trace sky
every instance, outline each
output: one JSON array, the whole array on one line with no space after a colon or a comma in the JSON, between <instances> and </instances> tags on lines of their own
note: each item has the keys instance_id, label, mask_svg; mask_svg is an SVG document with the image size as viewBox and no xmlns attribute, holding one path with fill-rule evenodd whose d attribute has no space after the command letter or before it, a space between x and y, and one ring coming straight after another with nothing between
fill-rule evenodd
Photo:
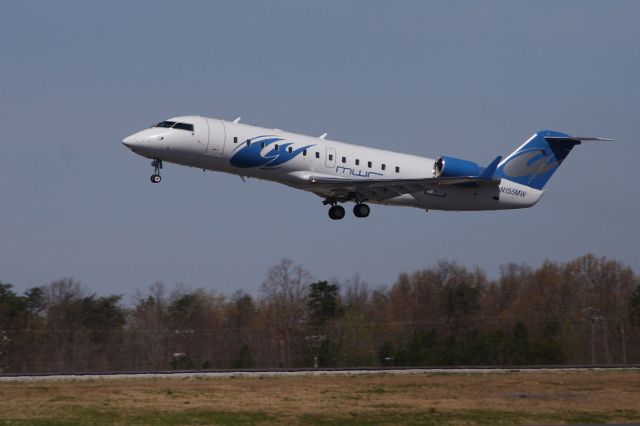
<instances>
[{"instance_id":1,"label":"sky","mask_svg":"<svg viewBox=\"0 0 640 426\"><path fill-rule=\"evenodd\" d=\"M486 270L491 278L499 276L499 265L514 262L538 266L546 259L563 262L587 253L614 258L640 272L640 193L638 182L640 87L640 2L548 1L527 2L397 1L294 1L5 2L0 20L0 280L14 284L19 291L70 276L97 294L131 294L158 281L230 294L240 288L256 294L269 267L288 257L320 279L346 280L357 275L372 286L392 285L400 272L412 272L445 259ZM539 129L551 129L576 135L614 137L616 142L583 144L575 149L549 182L542 200L531 209L491 212L443 212L373 205L370 218L331 221L319 197L280 185L166 164L161 185L149 183L152 166L120 144L125 136L171 116L195 114L282 129L357 144L431 157L449 155L487 164L497 155L507 155Z\"/></svg>"}]
</instances>

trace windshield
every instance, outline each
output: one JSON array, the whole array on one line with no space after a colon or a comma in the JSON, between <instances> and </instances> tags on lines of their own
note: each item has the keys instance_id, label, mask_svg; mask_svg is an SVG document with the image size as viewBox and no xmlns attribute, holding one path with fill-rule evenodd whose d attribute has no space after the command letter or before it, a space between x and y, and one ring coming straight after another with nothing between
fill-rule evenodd
<instances>
[{"instance_id":1,"label":"windshield","mask_svg":"<svg viewBox=\"0 0 640 426\"><path fill-rule=\"evenodd\" d=\"M182 123L178 123L173 126L174 129L180 129L189 131L193 132L194 128L193 124Z\"/></svg>"},{"instance_id":2,"label":"windshield","mask_svg":"<svg viewBox=\"0 0 640 426\"><path fill-rule=\"evenodd\" d=\"M174 125L176 124L176 122L170 121L163 121L159 123L153 126L153 127L157 127L170 128Z\"/></svg>"},{"instance_id":3,"label":"windshield","mask_svg":"<svg viewBox=\"0 0 640 426\"><path fill-rule=\"evenodd\" d=\"M194 131L194 126L193 124L185 123L178 123L171 121L163 121L151 127L169 128L173 128L175 129L186 130L192 132Z\"/></svg>"}]
</instances>

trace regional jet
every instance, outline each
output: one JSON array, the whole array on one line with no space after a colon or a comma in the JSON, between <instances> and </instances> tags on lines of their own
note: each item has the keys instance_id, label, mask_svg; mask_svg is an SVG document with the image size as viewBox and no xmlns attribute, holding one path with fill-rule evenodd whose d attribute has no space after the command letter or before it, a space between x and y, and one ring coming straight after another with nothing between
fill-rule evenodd
<instances>
[{"instance_id":1,"label":"regional jet","mask_svg":"<svg viewBox=\"0 0 640 426\"><path fill-rule=\"evenodd\" d=\"M139 156L150 158L154 171L150 181L158 184L161 180L160 172L165 162L239 175L243 180L248 177L272 181L316 194L329 206L329 217L335 221L345 217L344 203L353 202L353 214L360 219L370 215L369 204L407 206L430 210L467 211L527 208L536 204L542 196L545 185L572 149L583 141L607 141L612 139L589 137L577 137L550 130L538 131L506 158L498 156L485 167L474 162L447 156L439 156L435 159L349 144L328 139L325 134L315 137L240 123L240 117L232 122L198 116L181 116L166 120L126 137L122 143Z\"/></svg>"}]
</instances>

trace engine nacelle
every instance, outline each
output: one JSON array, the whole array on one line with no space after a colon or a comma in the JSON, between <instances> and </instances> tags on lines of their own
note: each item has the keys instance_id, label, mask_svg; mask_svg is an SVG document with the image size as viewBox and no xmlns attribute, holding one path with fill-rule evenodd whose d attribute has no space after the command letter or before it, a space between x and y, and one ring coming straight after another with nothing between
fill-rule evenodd
<instances>
[{"instance_id":1,"label":"engine nacelle","mask_svg":"<svg viewBox=\"0 0 640 426\"><path fill-rule=\"evenodd\" d=\"M452 157L442 156L435 160L433 172L434 177L478 177L483 169L477 164L473 162Z\"/></svg>"}]
</instances>

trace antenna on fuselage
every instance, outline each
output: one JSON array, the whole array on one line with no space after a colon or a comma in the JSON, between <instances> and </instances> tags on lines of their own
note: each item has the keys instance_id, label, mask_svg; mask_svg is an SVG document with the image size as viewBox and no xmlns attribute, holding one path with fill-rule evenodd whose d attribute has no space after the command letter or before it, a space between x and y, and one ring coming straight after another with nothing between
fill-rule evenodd
<instances>
[{"instance_id":1,"label":"antenna on fuselage","mask_svg":"<svg viewBox=\"0 0 640 426\"><path fill-rule=\"evenodd\" d=\"M325 139L327 135L327 133L324 133L320 136L318 137L321 139Z\"/></svg>"},{"instance_id":2,"label":"antenna on fuselage","mask_svg":"<svg viewBox=\"0 0 640 426\"><path fill-rule=\"evenodd\" d=\"M239 123L242 117L237 117L234 121L233 119L233 123Z\"/></svg>"}]
</instances>

